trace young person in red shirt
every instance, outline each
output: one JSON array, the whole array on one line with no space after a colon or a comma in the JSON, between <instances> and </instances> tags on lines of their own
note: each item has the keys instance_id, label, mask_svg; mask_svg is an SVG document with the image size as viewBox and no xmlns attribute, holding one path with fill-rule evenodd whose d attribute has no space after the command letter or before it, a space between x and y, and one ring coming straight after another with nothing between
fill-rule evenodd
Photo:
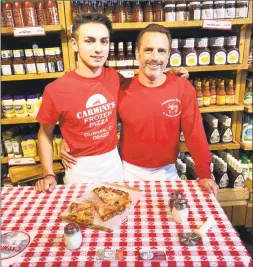
<instances>
[{"instance_id":1,"label":"young person in red shirt","mask_svg":"<svg viewBox=\"0 0 253 267\"><path fill-rule=\"evenodd\" d=\"M77 183L103 181L116 182L122 182L124 179L122 164L117 148L117 120L116 111L118 92L120 86L121 78L117 71L113 69L103 67L109 52L109 39L112 26L110 21L104 14L85 14L77 18L74 22L72 28L72 37L71 41L74 51L78 53L78 58L77 69L68 73L46 86L43 96L43 100L37 118L41 125L38 135L39 153L43 170L43 179L37 181L35 187L37 191L52 191L56 184L56 181L53 170L53 153L52 136L55 125L59 120L60 128L63 136L67 143L73 157L77 162L73 168L66 170L65 183Z\"/></svg>"}]
</instances>

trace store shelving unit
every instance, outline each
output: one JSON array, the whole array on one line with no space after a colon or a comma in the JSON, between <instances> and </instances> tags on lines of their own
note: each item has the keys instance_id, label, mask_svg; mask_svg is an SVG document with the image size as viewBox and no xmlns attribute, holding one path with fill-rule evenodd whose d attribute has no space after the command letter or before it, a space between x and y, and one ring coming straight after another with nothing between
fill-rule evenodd
<instances>
[{"instance_id":1,"label":"store shelving unit","mask_svg":"<svg viewBox=\"0 0 253 267\"><path fill-rule=\"evenodd\" d=\"M17 75L3 76L2 75L2 80L3 82L8 81L15 81L30 80L47 79L59 78L59 77L63 76L65 72L55 72L57 73L52 73L34 74Z\"/></svg>"},{"instance_id":2,"label":"store shelving unit","mask_svg":"<svg viewBox=\"0 0 253 267\"><path fill-rule=\"evenodd\" d=\"M37 123L37 122L36 118L27 116L28 117L18 117L6 118L2 118L1 123L2 125L15 124L22 124L33 123Z\"/></svg>"},{"instance_id":3,"label":"store shelving unit","mask_svg":"<svg viewBox=\"0 0 253 267\"><path fill-rule=\"evenodd\" d=\"M64 30L64 26L63 28L62 25L45 25L44 28L46 33L51 32L58 32L62 30ZM2 27L1 30L1 34L4 35L13 35L14 28L12 27Z\"/></svg>"},{"instance_id":4,"label":"store shelving unit","mask_svg":"<svg viewBox=\"0 0 253 267\"><path fill-rule=\"evenodd\" d=\"M8 163L8 159L10 158L7 157L5 157L1 159L1 163L3 164L7 164ZM36 162L40 162L40 160L39 156L34 156L36 157L32 157ZM53 159L55 160L59 160L62 159L58 156L54 156ZM23 159L21 158L13 158L16 159Z\"/></svg>"}]
</instances>

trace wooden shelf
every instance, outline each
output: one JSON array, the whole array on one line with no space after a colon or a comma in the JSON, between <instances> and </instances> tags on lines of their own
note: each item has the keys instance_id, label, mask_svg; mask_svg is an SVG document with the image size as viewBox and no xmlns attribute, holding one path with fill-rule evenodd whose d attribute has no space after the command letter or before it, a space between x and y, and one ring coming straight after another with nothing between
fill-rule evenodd
<instances>
[{"instance_id":1,"label":"wooden shelf","mask_svg":"<svg viewBox=\"0 0 253 267\"><path fill-rule=\"evenodd\" d=\"M1 123L2 125L11 124L15 124L32 123L38 123L38 122L35 117L31 117L27 116L29 117L24 117L20 118L20 117L7 118L3 118L1 119Z\"/></svg>"},{"instance_id":2,"label":"wooden shelf","mask_svg":"<svg viewBox=\"0 0 253 267\"><path fill-rule=\"evenodd\" d=\"M45 32L57 32L63 30L62 26L60 25L45 25L44 28L45 28ZM4 35L12 35L13 33L13 27L1 27L1 34Z\"/></svg>"},{"instance_id":3,"label":"wooden shelf","mask_svg":"<svg viewBox=\"0 0 253 267\"><path fill-rule=\"evenodd\" d=\"M8 159L10 158L7 157L5 157L1 159L1 163L3 164L7 164L8 163ZM34 158L36 162L40 162L40 160L39 156L34 156L36 157L32 157ZM61 160L60 156L55 156L54 155L53 160ZM19 158L14 158L17 159Z\"/></svg>"},{"instance_id":4,"label":"wooden shelf","mask_svg":"<svg viewBox=\"0 0 253 267\"><path fill-rule=\"evenodd\" d=\"M244 150L253 150L253 144L252 143L250 144L246 144L240 141L239 143L241 148Z\"/></svg>"},{"instance_id":5,"label":"wooden shelf","mask_svg":"<svg viewBox=\"0 0 253 267\"><path fill-rule=\"evenodd\" d=\"M243 111L244 109L244 105L223 105L225 106L213 105L215 106L205 107L201 107L200 110L201 113L205 113L222 112L228 112L239 111Z\"/></svg>"},{"instance_id":6,"label":"wooden shelf","mask_svg":"<svg viewBox=\"0 0 253 267\"><path fill-rule=\"evenodd\" d=\"M245 105L244 107L244 111L250 113L252 113L253 112L253 108L252 105Z\"/></svg>"},{"instance_id":7,"label":"wooden shelf","mask_svg":"<svg viewBox=\"0 0 253 267\"><path fill-rule=\"evenodd\" d=\"M163 26L169 28L198 28L202 27L203 23L203 20L199 20L197 21L186 21L166 22L155 22L155 23ZM113 30L137 30L142 29L149 25L151 23L149 22L145 22L137 23L132 22L128 23L113 23ZM251 18L246 18L248 19L233 19L232 22L233 25L241 25L250 24L252 23Z\"/></svg>"},{"instance_id":8,"label":"wooden shelf","mask_svg":"<svg viewBox=\"0 0 253 267\"><path fill-rule=\"evenodd\" d=\"M27 80L44 79L50 79L62 77L65 73L66 72L55 72L57 73L52 73L34 74L16 75L3 76L1 77L2 81L14 81Z\"/></svg>"},{"instance_id":9,"label":"wooden shelf","mask_svg":"<svg viewBox=\"0 0 253 267\"><path fill-rule=\"evenodd\" d=\"M253 72L253 67L251 66L249 66L248 69L249 72Z\"/></svg>"},{"instance_id":10,"label":"wooden shelf","mask_svg":"<svg viewBox=\"0 0 253 267\"><path fill-rule=\"evenodd\" d=\"M220 144L222 143L216 144L209 144L209 149L212 150L219 150L234 149L238 149L240 148L240 144L234 141L232 143ZM180 142L180 152L188 152L188 148L187 148L185 143L184 142Z\"/></svg>"}]
</instances>

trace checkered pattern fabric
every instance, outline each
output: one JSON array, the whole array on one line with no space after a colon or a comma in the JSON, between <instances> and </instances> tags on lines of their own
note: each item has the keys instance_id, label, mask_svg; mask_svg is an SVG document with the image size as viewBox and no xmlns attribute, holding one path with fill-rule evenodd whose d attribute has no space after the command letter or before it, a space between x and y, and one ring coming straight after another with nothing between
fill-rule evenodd
<instances>
[{"instance_id":1,"label":"checkered pattern fabric","mask_svg":"<svg viewBox=\"0 0 253 267\"><path fill-rule=\"evenodd\" d=\"M252 266L252 260L236 232L214 196L202 191L196 181L179 181L175 182L134 182L125 184L139 188L145 192L141 199L120 227L112 232L104 232L81 227L83 239L82 245L80 249L74 251L66 250L63 239L63 230L66 223L59 219L58 215L73 201L84 196L86 185L63 185L57 186L52 193L37 193L33 187L25 187L3 188L2 193L2 230L11 231L27 231L36 230L37 234L29 246L23 253L22 262L13 264L13 266L60 267L71 266L105 267L168 266L201 266ZM182 225L173 221L168 205L170 193L174 190L181 190L189 205L189 218L187 225ZM180 234L189 232L195 228L199 228L211 213L214 217L217 224L208 231L206 241L200 243L196 246L188 247L179 243ZM139 261L138 249L146 247L164 250L168 260L157 262L151 261ZM119 248L123 249L124 261L96 261L95 255L98 248L102 249Z\"/></svg>"}]
</instances>

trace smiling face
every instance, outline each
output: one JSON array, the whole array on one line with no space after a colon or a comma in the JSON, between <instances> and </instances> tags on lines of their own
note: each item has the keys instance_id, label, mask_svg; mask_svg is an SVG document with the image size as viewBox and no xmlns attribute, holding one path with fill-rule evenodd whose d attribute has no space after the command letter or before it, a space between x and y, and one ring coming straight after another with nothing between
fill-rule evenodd
<instances>
[{"instance_id":1,"label":"smiling face","mask_svg":"<svg viewBox=\"0 0 253 267\"><path fill-rule=\"evenodd\" d=\"M151 81L158 80L163 77L163 72L167 65L169 59L170 51L169 42L168 38L165 34L157 32L145 32L141 38L139 47L136 51L136 57L139 62L139 66L140 74L145 76Z\"/></svg>"},{"instance_id":2,"label":"smiling face","mask_svg":"<svg viewBox=\"0 0 253 267\"><path fill-rule=\"evenodd\" d=\"M80 26L77 34L77 38L72 38L71 41L72 47L76 53L78 51L78 63L83 65L87 67L92 70L102 68L108 56L109 52L109 32L105 25L98 23L85 23Z\"/></svg>"}]
</instances>

